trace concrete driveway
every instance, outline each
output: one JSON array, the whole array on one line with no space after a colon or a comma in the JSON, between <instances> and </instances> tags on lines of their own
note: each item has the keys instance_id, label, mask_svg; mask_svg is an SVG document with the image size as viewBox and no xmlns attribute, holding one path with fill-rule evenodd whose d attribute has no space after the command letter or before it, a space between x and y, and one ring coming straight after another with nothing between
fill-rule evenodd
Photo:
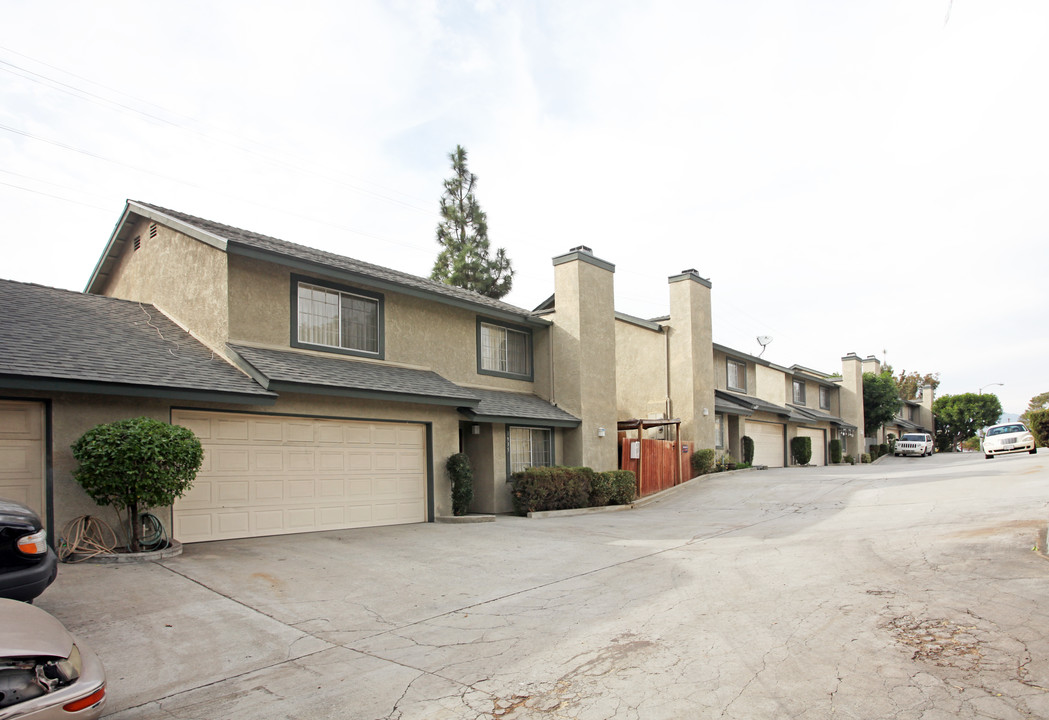
<instances>
[{"instance_id":1,"label":"concrete driveway","mask_svg":"<svg viewBox=\"0 0 1049 720\"><path fill-rule=\"evenodd\" d=\"M627 512L532 520L510 517L477 526L429 524L190 545L181 557L145 566L63 565L57 582L37 601L95 648L108 668L111 717L245 720L343 718L881 718L1049 718L1049 564L1041 554L1049 512L1049 453L985 460L979 454L887 459L873 466L771 470L717 475L690 484L660 502Z\"/></svg>"}]
</instances>

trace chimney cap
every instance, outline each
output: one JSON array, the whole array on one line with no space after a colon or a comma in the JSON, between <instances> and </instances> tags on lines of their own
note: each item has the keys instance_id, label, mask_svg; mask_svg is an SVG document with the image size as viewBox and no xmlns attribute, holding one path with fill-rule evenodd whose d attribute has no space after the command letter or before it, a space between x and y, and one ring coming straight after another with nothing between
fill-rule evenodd
<instances>
[{"instance_id":1,"label":"chimney cap","mask_svg":"<svg viewBox=\"0 0 1049 720\"><path fill-rule=\"evenodd\" d=\"M580 252L588 254L594 254L591 248L585 245L580 245L570 249L570 252Z\"/></svg>"}]
</instances>

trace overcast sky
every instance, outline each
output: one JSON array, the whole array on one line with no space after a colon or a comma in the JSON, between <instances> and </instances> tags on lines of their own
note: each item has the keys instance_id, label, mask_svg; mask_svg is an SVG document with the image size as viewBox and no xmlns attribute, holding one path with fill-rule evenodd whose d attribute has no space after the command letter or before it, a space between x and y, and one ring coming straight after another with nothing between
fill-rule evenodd
<instances>
[{"instance_id":1,"label":"overcast sky","mask_svg":"<svg viewBox=\"0 0 1049 720\"><path fill-rule=\"evenodd\" d=\"M1049 4L1042 0L617 2L613 0L512 2L35 2L0 0L0 277L82 290L129 197L423 276L433 267L438 201L456 143L467 148L494 247L506 247L517 273L509 302L531 310L553 292L552 258L582 243L615 266L617 310L646 318L668 313L668 277L690 267L712 280L715 341L757 355L759 334L774 337L764 358L834 372L847 352L886 358L896 369L942 373L941 393L973 392L992 383L1007 412L1022 412L1031 396L1049 390L1049 334L1045 327L1049 234Z\"/></svg>"}]
</instances>

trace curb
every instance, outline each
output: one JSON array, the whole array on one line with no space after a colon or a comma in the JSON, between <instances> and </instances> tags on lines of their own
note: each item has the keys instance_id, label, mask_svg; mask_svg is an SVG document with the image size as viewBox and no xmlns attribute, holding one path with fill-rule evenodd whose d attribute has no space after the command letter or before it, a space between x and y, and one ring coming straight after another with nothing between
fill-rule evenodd
<instances>
[{"instance_id":1,"label":"curb","mask_svg":"<svg viewBox=\"0 0 1049 720\"><path fill-rule=\"evenodd\" d=\"M471 514L462 516L436 516L433 521L437 523L456 524L473 524L491 522L495 522L497 516L485 514Z\"/></svg>"},{"instance_id":2,"label":"curb","mask_svg":"<svg viewBox=\"0 0 1049 720\"><path fill-rule=\"evenodd\" d=\"M120 553L93 555L80 557L75 553L62 562L69 563L112 564L129 564L160 561L182 555L183 547L179 541L171 540L168 547L160 550L135 553Z\"/></svg>"},{"instance_id":3,"label":"curb","mask_svg":"<svg viewBox=\"0 0 1049 720\"><path fill-rule=\"evenodd\" d=\"M632 509L636 505L636 501L634 504L624 505L613 505L597 507L577 508L563 510L543 511L536 511L527 513L526 517L536 519L556 517L565 517L569 516L615 512Z\"/></svg>"}]
</instances>

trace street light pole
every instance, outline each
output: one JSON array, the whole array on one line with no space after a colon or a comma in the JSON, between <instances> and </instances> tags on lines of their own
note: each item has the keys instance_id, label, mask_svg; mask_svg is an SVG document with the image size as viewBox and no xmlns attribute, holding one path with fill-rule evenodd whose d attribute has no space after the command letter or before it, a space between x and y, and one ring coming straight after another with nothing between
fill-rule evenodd
<instances>
[{"instance_id":1,"label":"street light pole","mask_svg":"<svg viewBox=\"0 0 1049 720\"><path fill-rule=\"evenodd\" d=\"M987 387L996 386L1004 386L1004 383L991 383L984 386L981 386L978 391L978 394L982 394L982 390Z\"/></svg>"}]
</instances>

